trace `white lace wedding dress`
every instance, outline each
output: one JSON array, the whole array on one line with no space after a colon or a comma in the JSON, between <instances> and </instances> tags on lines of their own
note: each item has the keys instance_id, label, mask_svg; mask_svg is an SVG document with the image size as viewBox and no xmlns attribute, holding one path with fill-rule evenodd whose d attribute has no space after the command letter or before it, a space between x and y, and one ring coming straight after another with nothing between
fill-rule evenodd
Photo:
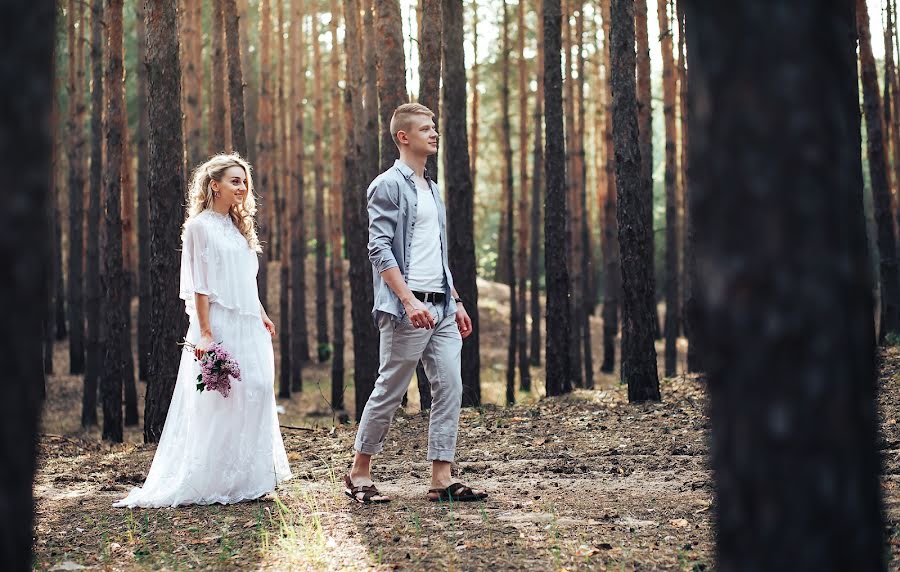
<instances>
[{"instance_id":1,"label":"white lace wedding dress","mask_svg":"<svg viewBox=\"0 0 900 572\"><path fill-rule=\"evenodd\" d=\"M160 507L193 504L232 503L261 496L275 489L276 484L291 477L277 416L274 392L274 361L271 337L262 322L256 280L258 257L228 216L207 210L186 222L183 240L180 294L191 320L186 340L195 344L200 338L194 299L194 293L208 294L210 302L210 324L214 341L219 341L239 361L242 381L234 381L228 398L217 392L197 391L195 382L200 370L191 351L182 351L179 372L167 418L153 462L143 487L133 489L126 498L115 503L116 507Z\"/></svg>"}]
</instances>

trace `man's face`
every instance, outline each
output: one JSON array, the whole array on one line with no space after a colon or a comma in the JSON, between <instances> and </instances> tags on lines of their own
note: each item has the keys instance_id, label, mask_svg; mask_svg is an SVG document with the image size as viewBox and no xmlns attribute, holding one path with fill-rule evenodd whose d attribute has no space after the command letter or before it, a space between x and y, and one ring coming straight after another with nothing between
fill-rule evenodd
<instances>
[{"instance_id":1,"label":"man's face","mask_svg":"<svg viewBox=\"0 0 900 572\"><path fill-rule=\"evenodd\" d=\"M409 131L398 131L398 138L402 144L408 144L408 150L415 154L429 156L437 153L438 143L438 136L433 119L425 115L415 115L412 119Z\"/></svg>"}]
</instances>

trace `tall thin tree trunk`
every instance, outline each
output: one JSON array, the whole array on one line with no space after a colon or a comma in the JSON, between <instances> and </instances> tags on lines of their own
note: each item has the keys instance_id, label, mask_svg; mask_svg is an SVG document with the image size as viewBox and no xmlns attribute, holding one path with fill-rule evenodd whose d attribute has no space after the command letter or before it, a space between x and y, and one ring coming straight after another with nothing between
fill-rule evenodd
<instances>
[{"instance_id":1,"label":"tall thin tree trunk","mask_svg":"<svg viewBox=\"0 0 900 572\"><path fill-rule=\"evenodd\" d=\"M863 93L863 102L866 124L868 159L877 230L877 241L880 259L881 293L881 321L879 331L879 342L883 342L889 332L900 332L900 274L898 270L896 234L890 203L890 192L884 141L884 128L882 120L882 104L879 92L876 66L871 44L869 28L869 17L865 0L856 0L860 65Z\"/></svg>"},{"instance_id":2,"label":"tall thin tree trunk","mask_svg":"<svg viewBox=\"0 0 900 572\"><path fill-rule=\"evenodd\" d=\"M888 0L885 5L886 20L884 37L885 55L885 75L884 79L885 93L891 95L890 100L885 99L885 126L886 132L889 136L892 163L892 171L894 182L892 194L895 210L900 199L900 127L900 98L898 88L898 81L894 57L894 36L896 32L896 17L892 0ZM900 227L900 212L894 212L895 219Z\"/></svg>"},{"instance_id":3,"label":"tall thin tree trunk","mask_svg":"<svg viewBox=\"0 0 900 572\"><path fill-rule=\"evenodd\" d=\"M520 382L520 388L524 391L530 390L531 384L528 354L527 317L527 303L526 296L528 269L528 212L528 74L525 56L525 0L520 0L517 13L517 39L519 103L519 159L518 234L516 273L518 282L518 296L516 300L517 332L516 336Z\"/></svg>"},{"instance_id":4,"label":"tall thin tree trunk","mask_svg":"<svg viewBox=\"0 0 900 572\"><path fill-rule=\"evenodd\" d=\"M104 293L105 306L103 310L106 343L101 380L101 390L103 413L103 439L115 442L123 442L122 395L125 378L128 374L126 352L130 350L130 331L126 331L128 304L127 280L122 252L122 225L121 212L123 157L124 152L123 135L125 116L124 102L123 35L123 0L107 0L106 13L107 45L109 49L105 78L107 98L107 119L105 133L107 153L107 164L105 170L105 239L101 280Z\"/></svg>"},{"instance_id":5,"label":"tall thin tree trunk","mask_svg":"<svg viewBox=\"0 0 900 572\"><path fill-rule=\"evenodd\" d=\"M30 570L34 528L33 478L35 474L42 386L45 382L42 372L40 339L48 282L49 239L52 235L47 216L51 174L52 136L48 120L52 109L56 20L55 1L4 1L3 64L0 68L0 78L7 87L0 96L0 122L4 134L0 141L0 167L7 173L15 173L15 182L7 191L8 202L0 217L0 227L6 230L0 261L5 270L0 284L4 293L2 305L2 336L4 341L0 356L4 365L4 397L0 403L0 456L3 460L3 476L0 488L4 515L0 521L0 560L7 570Z\"/></svg>"},{"instance_id":6,"label":"tall thin tree trunk","mask_svg":"<svg viewBox=\"0 0 900 572\"><path fill-rule=\"evenodd\" d=\"M569 353L566 347L570 338L569 320L564 318L569 316L569 282L566 241L566 155L563 122L561 59L561 28L562 14L559 0L544 0L542 17L544 30L544 99L546 139L545 171L546 189L544 229L545 253L547 329L546 344L546 392L548 396L559 395L572 390Z\"/></svg>"},{"instance_id":7,"label":"tall thin tree trunk","mask_svg":"<svg viewBox=\"0 0 900 572\"><path fill-rule=\"evenodd\" d=\"M132 325L131 310L131 301L135 293L137 257L136 246L136 196L130 150L131 146L127 118L127 108L123 93L122 125L121 194L121 214L123 269L124 280L123 289L125 293L124 331L127 332L127 340L123 341L122 354L125 360L124 393L124 425L129 426L136 426L139 421L134 356L131 338ZM124 69L124 47L122 59Z\"/></svg>"},{"instance_id":8,"label":"tall thin tree trunk","mask_svg":"<svg viewBox=\"0 0 900 572\"><path fill-rule=\"evenodd\" d=\"M237 11L239 20L238 31L240 40L239 47L242 71L242 77L244 100L244 127L246 142L247 156L251 165L256 165L256 144L258 109L258 92L257 77L254 72L254 54L250 50L249 30L251 21L249 14L248 0L237 0ZM233 139L237 137L234 125L232 125ZM233 140L234 149L238 149L238 140Z\"/></svg>"},{"instance_id":9,"label":"tall thin tree trunk","mask_svg":"<svg viewBox=\"0 0 900 572\"><path fill-rule=\"evenodd\" d=\"M84 230L83 226L84 210L83 200L85 179L83 171L85 142L83 136L84 100L82 88L84 83L80 41L76 41L76 26L77 16L75 0L68 0L69 52L68 91L69 96L68 119L69 176L68 180L69 194L69 226L68 289L69 353L69 370L71 374L82 374L85 370L84 264Z\"/></svg>"},{"instance_id":10,"label":"tall thin tree trunk","mask_svg":"<svg viewBox=\"0 0 900 572\"><path fill-rule=\"evenodd\" d=\"M212 86L204 80L202 52L203 44L203 30L202 19L204 2L200 0L186 0L186 9L185 14L186 26L184 38L185 42L184 83L184 102L186 107L185 122L186 137L188 150L187 157L189 170L195 169L204 160L205 150L203 144L202 133L204 110L203 101L204 85Z\"/></svg>"},{"instance_id":11,"label":"tall thin tree trunk","mask_svg":"<svg viewBox=\"0 0 900 572\"><path fill-rule=\"evenodd\" d=\"M715 484L717 567L723 570L884 570L886 561L877 444L875 345L870 274L864 224L859 107L853 29L853 4L807 0L764 9L754 0L718 4L686 2L690 67L691 145L698 253L706 280L696 283L702 302L700 333L710 395L711 455ZM804 149L803 160L784 161L799 148ZM759 58L759 46L767 46L768 57ZM756 121L747 121L749 103ZM858 17L868 18L863 4Z\"/></svg>"},{"instance_id":12,"label":"tall thin tree trunk","mask_svg":"<svg viewBox=\"0 0 900 572\"><path fill-rule=\"evenodd\" d=\"M275 53L272 59L274 75L273 98L272 96L273 146L270 180L272 184L272 221L271 244L266 258L270 261L279 260L284 238L284 215L285 210L283 180L282 174L284 169L284 135L282 119L284 115L284 47L284 1L274 1L275 19L274 27Z\"/></svg>"},{"instance_id":13,"label":"tall thin tree trunk","mask_svg":"<svg viewBox=\"0 0 900 572\"><path fill-rule=\"evenodd\" d=\"M574 156L577 180L574 197L578 201L579 225L573 229L573 235L577 240L579 258L577 270L581 276L581 284L579 300L580 306L576 319L580 321L580 337L578 341L581 345L581 354L583 361L583 373L584 387L592 390L594 386L593 373L593 356L590 323L590 318L595 306L592 300L592 252L588 221L589 214L587 200L585 149L585 70L584 47L584 3L579 3L576 21L577 78L576 89L577 128L575 138L577 148Z\"/></svg>"},{"instance_id":14,"label":"tall thin tree trunk","mask_svg":"<svg viewBox=\"0 0 900 572\"><path fill-rule=\"evenodd\" d=\"M441 0L422 0L422 24L418 42L419 50L419 84L418 101L435 113L434 121L436 126L440 126L440 84L442 60L441 56L442 30ZM438 173L437 154L429 157L426 163L426 168L432 180L438 181Z\"/></svg>"},{"instance_id":15,"label":"tall thin tree trunk","mask_svg":"<svg viewBox=\"0 0 900 572\"><path fill-rule=\"evenodd\" d=\"M673 54L673 32L668 11L668 0L658 0L658 19L660 32L663 73L665 143L666 251L666 280L665 291L666 295L665 332L665 376L672 376L676 374L677 355L677 339L680 328L679 303L678 254L679 246L677 196L676 182L677 172L676 141L676 120L675 113L676 99L675 62Z\"/></svg>"},{"instance_id":16,"label":"tall thin tree trunk","mask_svg":"<svg viewBox=\"0 0 900 572\"><path fill-rule=\"evenodd\" d=\"M462 403L463 407L476 407L481 404L478 293L476 285L476 266L474 236L474 197L468 152L466 80L463 43L463 0L443 0L443 74L444 152L445 193L448 203L448 227L454 230L448 234L448 247L449 263L454 276L454 284L472 321L473 332L463 343L461 362L463 390Z\"/></svg>"},{"instance_id":17,"label":"tall thin tree trunk","mask_svg":"<svg viewBox=\"0 0 900 572\"><path fill-rule=\"evenodd\" d=\"M243 157L247 157L248 149L246 130L245 125L243 81L243 74L240 50L240 18L237 8L236 0L223 0L228 74L229 104L232 148Z\"/></svg>"},{"instance_id":18,"label":"tall thin tree trunk","mask_svg":"<svg viewBox=\"0 0 900 572\"><path fill-rule=\"evenodd\" d=\"M186 330L186 322L178 292L180 264L180 229L184 218L182 207L185 184L185 175L182 167L184 154L180 103L179 58L175 6L169 3L147 2L146 8L148 92L155 95L148 100L149 134L149 181L151 245L151 329L154 333L151 344L150 367L144 418L144 440L149 443L158 441L164 425L175 383L180 357L177 345Z\"/></svg>"},{"instance_id":19,"label":"tall thin tree trunk","mask_svg":"<svg viewBox=\"0 0 900 572\"><path fill-rule=\"evenodd\" d=\"M477 171L478 145L478 121L479 115L480 93L478 89L479 81L478 42L479 36L478 31L479 17L477 0L472 0L472 38L473 60L471 66L471 84L472 102L471 125L468 131L470 148L470 167L473 190L476 181Z\"/></svg>"},{"instance_id":20,"label":"tall thin tree trunk","mask_svg":"<svg viewBox=\"0 0 900 572\"><path fill-rule=\"evenodd\" d=\"M344 13L347 33L346 45L347 87L345 91L345 136L346 148L344 169L343 216L347 253L349 260L349 277L354 364L355 414L358 421L376 380L379 362L378 346L379 334L371 318L374 297L372 279L372 267L368 257L367 245L368 239L366 200L362 191L368 184L364 172L363 147L366 135L366 124L359 119L367 117L363 104L363 51L360 21L360 4L358 0L344 0ZM375 140L377 150L377 130Z\"/></svg>"},{"instance_id":21,"label":"tall thin tree trunk","mask_svg":"<svg viewBox=\"0 0 900 572\"><path fill-rule=\"evenodd\" d=\"M346 149L342 138L345 128L344 113L340 85L340 51L346 51L347 43L340 45L338 35L338 28L340 16L340 6L337 0L331 0L331 20L330 24L331 38L330 68L331 98L331 188L330 221L332 301L333 351L331 372L332 398L332 406L341 418L346 418L344 399L345 360L344 353L345 306L344 301L344 273L342 231L343 164L344 158L339 150Z\"/></svg>"},{"instance_id":22,"label":"tall thin tree trunk","mask_svg":"<svg viewBox=\"0 0 900 572\"><path fill-rule=\"evenodd\" d=\"M518 300L516 294L517 278L515 272L514 224L513 163L511 140L509 81L510 71L509 10L505 0L502 9L501 38L501 71L502 75L500 97L501 148L502 158L503 217L506 223L500 227L505 234L500 243L502 248L498 253L498 272L502 267L506 272L503 281L509 285L509 296L510 314L507 359L506 384L506 405L515 404L515 379L518 326ZM500 258L504 259L504 265L499 264Z\"/></svg>"},{"instance_id":23,"label":"tall thin tree trunk","mask_svg":"<svg viewBox=\"0 0 900 572\"><path fill-rule=\"evenodd\" d=\"M279 398L290 398L293 363L291 348L291 285L290 281L291 275L290 267L292 246L291 239L294 233L288 224L280 225L279 276L279 352L280 356L279 377ZM279 6L279 31L278 35L280 59L278 69L279 80L278 97L281 112L276 116L281 137L278 144L280 173L289 175L291 168L287 161L288 157L287 140L289 136L285 122L288 111L288 101L285 97L285 92L290 91L291 85L286 85L290 78L293 84L296 54L292 53L290 75L287 75L285 66L287 53L284 44L285 21L284 16L284 1ZM281 192L279 210L283 212L281 221L295 223L292 215L295 211L294 203L301 198L295 196L291 189L294 183L283 178L279 182ZM290 34L296 33L296 29L291 27Z\"/></svg>"},{"instance_id":24,"label":"tall thin tree trunk","mask_svg":"<svg viewBox=\"0 0 900 572\"><path fill-rule=\"evenodd\" d=\"M530 289L530 311L532 322L530 338L530 364L536 367L541 365L541 333L542 315L540 299L541 265L541 224L543 197L543 182L544 144L543 139L544 57L543 24L541 20L542 9L542 0L536 0L536 11L539 19L536 26L537 46L537 87L533 119L534 136L532 168L532 195L530 221L530 240L529 273L531 282ZM530 387L523 387L522 391L530 391Z\"/></svg>"},{"instance_id":25,"label":"tall thin tree trunk","mask_svg":"<svg viewBox=\"0 0 900 572\"><path fill-rule=\"evenodd\" d=\"M306 274L305 270L306 250L305 191L304 101L306 93L305 75L307 66L303 27L303 0L291 0L291 69L294 112L292 155L294 182L290 207L291 221L290 269L291 299L290 349L291 357L291 391L302 391L303 385L302 364L310 360L307 336L306 301Z\"/></svg>"},{"instance_id":26,"label":"tall thin tree trunk","mask_svg":"<svg viewBox=\"0 0 900 572\"><path fill-rule=\"evenodd\" d=\"M100 307L102 294L100 281L101 269L100 236L102 232L100 219L103 181L103 117L105 100L103 81L104 51L104 13L103 0L91 0L91 28L92 32L91 49L91 156L89 182L89 201L87 217L87 227L95 231L87 233L85 282L87 330L86 342L86 362L82 400L81 427L91 427L97 424L97 400L103 362L102 323Z\"/></svg>"},{"instance_id":27,"label":"tall thin tree trunk","mask_svg":"<svg viewBox=\"0 0 900 572\"><path fill-rule=\"evenodd\" d=\"M257 278L260 300L263 306L267 305L268 289L268 250L271 246L274 201L272 167L274 161L273 136L272 127L273 123L270 62L271 54L272 24L271 5L270 0L260 0L259 12L260 16L259 37L260 49L260 81L257 142L257 193L260 197L260 203L257 214L257 221L260 237L266 251L259 255L260 266Z\"/></svg>"},{"instance_id":28,"label":"tall thin tree trunk","mask_svg":"<svg viewBox=\"0 0 900 572\"><path fill-rule=\"evenodd\" d=\"M615 171L615 161L612 130L613 117L612 108L611 67L610 16L611 0L601 0L602 6L604 38L604 58L606 74L606 88L603 95L605 101L604 148L606 152L606 199L603 205L604 219L602 223L604 251L604 303L602 311L603 323L603 361L601 365L601 371L609 373L613 372L615 367L616 341L618 326L619 301L622 293L622 279L618 235L617 208L617 195Z\"/></svg>"},{"instance_id":29,"label":"tall thin tree trunk","mask_svg":"<svg viewBox=\"0 0 900 572\"><path fill-rule=\"evenodd\" d=\"M377 53L376 36L374 20L374 0L362 0L363 13L364 75L365 94L364 99L365 121L365 140L362 146L365 152L361 159L365 181L365 185L376 177L380 171L381 159L380 151L381 133L379 129L379 123L380 113L378 99L377 74Z\"/></svg>"},{"instance_id":30,"label":"tall thin tree trunk","mask_svg":"<svg viewBox=\"0 0 900 572\"><path fill-rule=\"evenodd\" d=\"M612 0L611 9L610 47L612 56L611 81L613 96L613 131L615 147L619 243L621 250L623 284L621 380L628 384L629 402L656 401L660 399L653 325L654 320L652 282L652 228L647 226L647 211L653 207L646 179L642 176L637 117L637 105L635 75L633 3L628 0Z\"/></svg>"},{"instance_id":31,"label":"tall thin tree trunk","mask_svg":"<svg viewBox=\"0 0 900 572\"><path fill-rule=\"evenodd\" d=\"M405 60L402 29L402 18L398 0L374 0L375 20L375 32L378 46L375 52L379 113L381 121L380 132L380 170L384 171L391 167L399 156L399 152L392 138L389 127L393 112L400 105L408 101L405 68Z\"/></svg>"},{"instance_id":32,"label":"tall thin tree trunk","mask_svg":"<svg viewBox=\"0 0 900 572\"><path fill-rule=\"evenodd\" d=\"M212 6L211 23L208 31L211 39L211 80L209 85L211 92L211 110L209 126L208 154L223 153L228 147L227 141L230 137L226 131L226 89L228 88L226 70L226 64L224 18L224 0L212 0Z\"/></svg>"},{"instance_id":33,"label":"tall thin tree trunk","mask_svg":"<svg viewBox=\"0 0 900 572\"><path fill-rule=\"evenodd\" d=\"M137 184L138 206L138 289L139 301L138 324L138 378L144 381L148 380L150 344L150 242L148 180L149 173L148 154L147 80L146 63L146 28L144 20L144 7L142 1L136 4L136 23L138 47L137 82L138 127L137 132Z\"/></svg>"},{"instance_id":34,"label":"tall thin tree trunk","mask_svg":"<svg viewBox=\"0 0 900 572\"><path fill-rule=\"evenodd\" d=\"M315 255L316 324L317 354L318 363L325 363L331 356L331 351L328 328L327 283L327 243L328 237L326 217L325 192L325 160L323 142L325 123L324 111L321 45L319 37L320 27L318 12L313 12L311 40L313 49L313 109L318 111L313 115L315 208L315 236L316 240Z\"/></svg>"}]
</instances>

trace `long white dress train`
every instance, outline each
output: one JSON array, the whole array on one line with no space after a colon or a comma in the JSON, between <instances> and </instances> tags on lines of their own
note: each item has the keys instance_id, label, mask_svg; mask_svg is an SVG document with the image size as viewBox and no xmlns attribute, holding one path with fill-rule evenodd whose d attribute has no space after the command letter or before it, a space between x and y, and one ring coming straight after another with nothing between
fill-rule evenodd
<instances>
[{"instance_id":1,"label":"long white dress train","mask_svg":"<svg viewBox=\"0 0 900 572\"><path fill-rule=\"evenodd\" d=\"M196 381L201 369L190 351L183 351L173 396L155 456L143 487L133 488L126 498L113 504L117 507L161 507L191 504L233 503L258 497L274 490L277 483L292 477L279 427L274 392L274 359L271 337L262 322L256 280L258 257L228 216L207 210L189 220L184 227L180 295L184 302L191 322L185 339L196 344L200 336L194 301L194 293L208 294L210 302L209 318L214 341L218 341L239 361L242 381L233 381L228 399L217 392L197 392Z\"/></svg>"}]
</instances>

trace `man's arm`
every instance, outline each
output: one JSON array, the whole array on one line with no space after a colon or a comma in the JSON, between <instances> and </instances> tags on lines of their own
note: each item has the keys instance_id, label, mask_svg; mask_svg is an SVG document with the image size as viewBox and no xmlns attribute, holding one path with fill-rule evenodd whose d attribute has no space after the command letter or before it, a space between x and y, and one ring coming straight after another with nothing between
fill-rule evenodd
<instances>
[{"instance_id":1,"label":"man's arm","mask_svg":"<svg viewBox=\"0 0 900 572\"><path fill-rule=\"evenodd\" d=\"M385 282L400 300L410 318L410 323L415 327L419 327L429 329L433 329L435 325L434 320L424 303L415 297L404 279L399 267L394 266L380 273Z\"/></svg>"},{"instance_id":2,"label":"man's arm","mask_svg":"<svg viewBox=\"0 0 900 572\"><path fill-rule=\"evenodd\" d=\"M369 232L368 253L370 261L377 272L381 273L390 268L399 266L392 250L392 244L396 231L399 215L399 188L393 188L389 181L381 180L369 192L367 206L369 225Z\"/></svg>"}]
</instances>

